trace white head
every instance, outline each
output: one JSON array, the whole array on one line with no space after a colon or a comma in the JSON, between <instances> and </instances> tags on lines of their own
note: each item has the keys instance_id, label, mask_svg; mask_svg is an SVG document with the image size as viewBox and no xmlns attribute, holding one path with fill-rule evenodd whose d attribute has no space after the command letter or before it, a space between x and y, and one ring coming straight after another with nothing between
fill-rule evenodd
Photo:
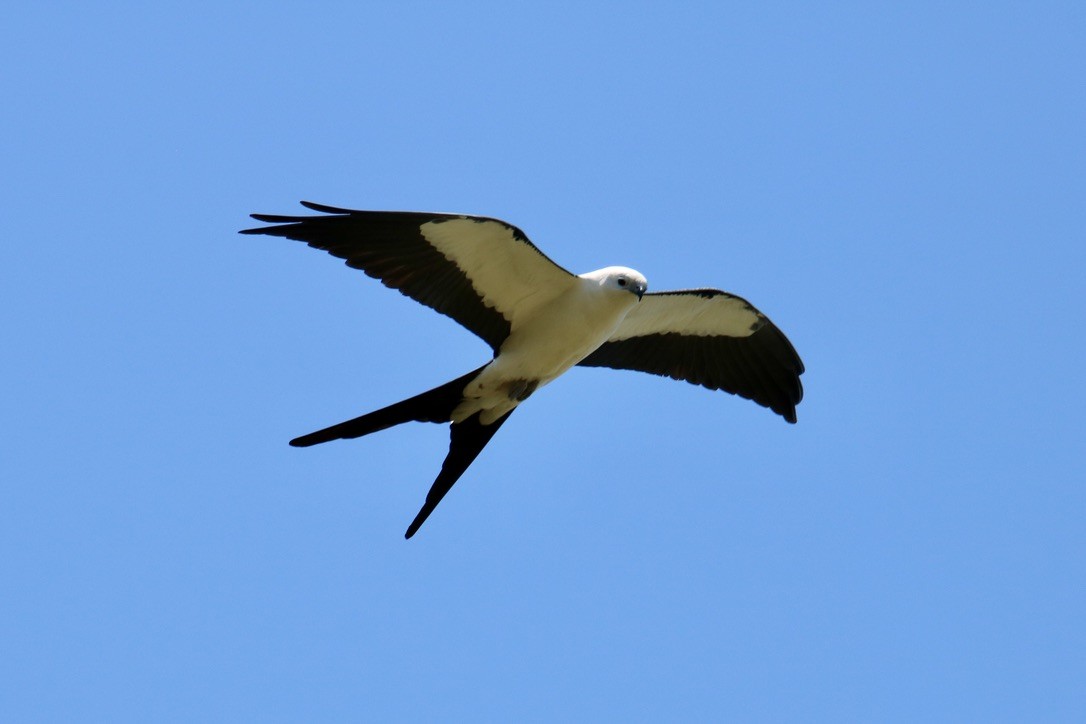
<instances>
[{"instance_id":1,"label":"white head","mask_svg":"<svg viewBox=\"0 0 1086 724\"><path fill-rule=\"evenodd\" d=\"M594 282L603 288L618 291L624 291L632 293L640 300L648 287L647 279L640 273L627 267L613 266L579 275L583 279Z\"/></svg>"}]
</instances>

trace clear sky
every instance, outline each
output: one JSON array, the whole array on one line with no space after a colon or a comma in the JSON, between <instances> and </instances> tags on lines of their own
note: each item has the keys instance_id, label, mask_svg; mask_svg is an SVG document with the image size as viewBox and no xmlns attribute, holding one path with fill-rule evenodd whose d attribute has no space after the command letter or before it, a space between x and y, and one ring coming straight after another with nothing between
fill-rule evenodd
<instances>
[{"instance_id":1,"label":"clear sky","mask_svg":"<svg viewBox=\"0 0 1086 724\"><path fill-rule=\"evenodd\" d=\"M622 4L232 3L22 3L7 12L0 54L0 331L0 651L0 721L1083 721L1086 717L1086 493L1083 482L1083 296L1086 274L1086 4L1068 3L629 3ZM422 423L308 450L287 447L288 439L412 395L479 366L490 350L464 329L325 255L284 239L238 236L250 212L296 213L298 199L359 208L458 211L513 221L559 264L578 272L618 263L641 270L655 289L714 285L749 298L789 335L808 367L796 426L745 400L644 374L577 369L532 398L508 422L414 540L402 539L447 450L447 430Z\"/></svg>"}]
</instances>

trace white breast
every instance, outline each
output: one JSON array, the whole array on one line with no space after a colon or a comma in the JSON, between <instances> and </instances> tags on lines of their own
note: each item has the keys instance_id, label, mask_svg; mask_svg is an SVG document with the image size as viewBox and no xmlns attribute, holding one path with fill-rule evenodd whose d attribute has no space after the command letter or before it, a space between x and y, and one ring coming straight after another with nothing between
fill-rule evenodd
<instances>
[{"instance_id":1,"label":"white breast","mask_svg":"<svg viewBox=\"0 0 1086 724\"><path fill-rule=\"evenodd\" d=\"M481 410L480 422L489 424L519 404L516 393L525 389L525 383L536 383L539 388L561 375L604 343L615 331L626 315L638 302L637 297L629 292L604 288L590 281L579 279L567 292L541 308L514 328L501 347L494 361L465 389L465 400L453 413L453 421L460 421Z\"/></svg>"}]
</instances>

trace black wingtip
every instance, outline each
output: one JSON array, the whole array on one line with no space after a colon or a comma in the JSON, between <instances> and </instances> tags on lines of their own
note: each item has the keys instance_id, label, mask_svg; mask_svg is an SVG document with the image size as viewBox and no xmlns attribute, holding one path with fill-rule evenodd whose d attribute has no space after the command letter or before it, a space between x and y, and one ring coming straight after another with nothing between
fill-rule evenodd
<instances>
[{"instance_id":1,"label":"black wingtip","mask_svg":"<svg viewBox=\"0 0 1086 724\"><path fill-rule=\"evenodd\" d=\"M252 213L250 217L255 220L264 223L287 223L297 220L291 217L285 217L273 215ZM251 235L268 234L270 229L275 227L255 227L243 229L238 231L239 234Z\"/></svg>"},{"instance_id":2,"label":"black wingtip","mask_svg":"<svg viewBox=\"0 0 1086 724\"><path fill-rule=\"evenodd\" d=\"M271 224L300 224L312 219L321 217L280 215L254 213L249 216L259 222ZM324 214L340 216L356 213L349 209L340 208L303 200L299 203L306 208ZM240 230L238 233L252 235L260 234L281 235L283 234L268 230L273 227L259 227Z\"/></svg>"},{"instance_id":3,"label":"black wingtip","mask_svg":"<svg viewBox=\"0 0 1086 724\"><path fill-rule=\"evenodd\" d=\"M331 206L303 200L299 203L306 208L320 213L344 215L352 213L352 210L338 207Z\"/></svg>"}]
</instances>

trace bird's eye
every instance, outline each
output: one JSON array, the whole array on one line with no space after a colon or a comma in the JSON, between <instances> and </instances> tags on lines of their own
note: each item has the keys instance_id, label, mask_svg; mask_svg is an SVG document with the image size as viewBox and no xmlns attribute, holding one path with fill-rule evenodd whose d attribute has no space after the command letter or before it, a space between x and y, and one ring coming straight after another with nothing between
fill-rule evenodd
<instances>
[{"instance_id":1,"label":"bird's eye","mask_svg":"<svg viewBox=\"0 0 1086 724\"><path fill-rule=\"evenodd\" d=\"M624 287L626 286L627 282L628 281L624 278L619 278L617 282L619 286Z\"/></svg>"}]
</instances>

